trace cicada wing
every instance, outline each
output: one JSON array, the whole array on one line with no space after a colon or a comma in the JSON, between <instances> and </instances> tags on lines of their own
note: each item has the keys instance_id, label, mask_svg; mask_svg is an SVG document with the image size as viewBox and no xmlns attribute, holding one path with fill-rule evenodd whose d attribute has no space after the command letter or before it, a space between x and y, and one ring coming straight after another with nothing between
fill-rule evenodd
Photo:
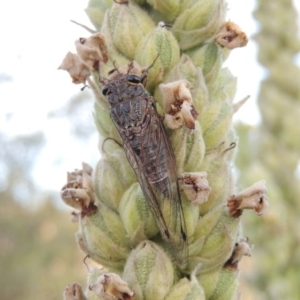
<instances>
[{"instance_id":1,"label":"cicada wing","mask_svg":"<svg viewBox=\"0 0 300 300\"><path fill-rule=\"evenodd\" d=\"M168 191L170 196L163 202L163 206L161 208L170 233L172 237L172 243L176 252L174 254L179 262L180 261L182 265L186 264L188 257L188 246L186 226L183 211L178 180L178 176L177 171L175 158L174 154L164 127L160 119L160 130L162 143L163 143L167 150L166 151L167 154L165 159L168 173L168 179L167 183Z\"/></svg>"},{"instance_id":2,"label":"cicada wing","mask_svg":"<svg viewBox=\"0 0 300 300\"><path fill-rule=\"evenodd\" d=\"M136 174L144 195L155 218L162 236L167 242L175 258L180 265L185 265L187 261L188 251L186 229L179 189L174 155L164 128L162 123L155 109L151 106L147 113L145 120L149 120L143 126L141 133L137 136L138 140L139 149L133 148L132 139L128 139L128 134L124 134L116 123L116 126L122 139L125 152L128 159Z\"/></svg>"}]
</instances>

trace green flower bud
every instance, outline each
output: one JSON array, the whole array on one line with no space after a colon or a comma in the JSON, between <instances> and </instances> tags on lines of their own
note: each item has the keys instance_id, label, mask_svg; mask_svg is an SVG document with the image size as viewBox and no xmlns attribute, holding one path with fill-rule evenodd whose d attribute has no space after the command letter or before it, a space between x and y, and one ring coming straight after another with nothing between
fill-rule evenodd
<instances>
[{"instance_id":1,"label":"green flower bud","mask_svg":"<svg viewBox=\"0 0 300 300\"><path fill-rule=\"evenodd\" d=\"M130 248L128 244L128 240L126 238L126 233L124 229L119 215L104 205L98 205L98 209L94 212L80 218L79 228L82 238L82 242L88 251L88 254L92 254L100 258L99 263L104 263L108 268L111 261L113 266L115 262L120 262L124 263L129 252Z\"/></svg>"},{"instance_id":2,"label":"green flower bud","mask_svg":"<svg viewBox=\"0 0 300 300\"><path fill-rule=\"evenodd\" d=\"M204 108L203 113L199 121L201 125L203 133L203 137L206 147L206 151L210 150L216 147L223 142L231 127L231 122L234 111L232 106L230 103L223 101L215 100Z\"/></svg>"},{"instance_id":3,"label":"green flower bud","mask_svg":"<svg viewBox=\"0 0 300 300\"><path fill-rule=\"evenodd\" d=\"M210 167L214 168L213 172L209 168L208 173L208 179L211 184L211 189L212 189L207 202L203 203L201 206L201 213L202 215L206 213L211 209L221 204L224 204L233 191L233 176L231 172L231 167L230 163L226 161L218 168L215 164Z\"/></svg>"},{"instance_id":4,"label":"green flower bud","mask_svg":"<svg viewBox=\"0 0 300 300\"><path fill-rule=\"evenodd\" d=\"M193 236L194 233L198 223L199 215L199 206L196 206L186 199L186 195L183 193L181 193L181 198L182 202L183 212L185 219L186 230L188 239Z\"/></svg>"},{"instance_id":5,"label":"green flower bud","mask_svg":"<svg viewBox=\"0 0 300 300\"><path fill-rule=\"evenodd\" d=\"M169 22L172 22L178 14L178 13L182 0L147 0L147 1L154 9L158 11L163 15L165 20Z\"/></svg>"},{"instance_id":6,"label":"green flower bud","mask_svg":"<svg viewBox=\"0 0 300 300\"><path fill-rule=\"evenodd\" d=\"M107 138L109 137L114 139L120 142L120 138L118 133L110 117L108 109L104 108L103 108L95 102L94 107L94 113L93 115L95 124L96 124L97 129L103 138Z\"/></svg>"},{"instance_id":7,"label":"green flower bud","mask_svg":"<svg viewBox=\"0 0 300 300\"><path fill-rule=\"evenodd\" d=\"M165 82L171 82L179 80L186 79L191 85L191 92L194 106L197 112L201 115L203 108L208 101L208 93L206 84L201 69L197 68L189 56L183 54L180 58L179 63L170 71L166 77ZM156 93L155 95L156 99L161 103L161 96Z\"/></svg>"},{"instance_id":8,"label":"green flower bud","mask_svg":"<svg viewBox=\"0 0 300 300\"><path fill-rule=\"evenodd\" d=\"M205 154L205 146L204 141L202 137L201 128L197 121L195 124L196 126L194 130L191 130L185 127L174 131L171 136L170 139L175 155L176 162L178 171L179 174L185 172L193 172L199 170L202 160Z\"/></svg>"},{"instance_id":9,"label":"green flower bud","mask_svg":"<svg viewBox=\"0 0 300 300\"><path fill-rule=\"evenodd\" d=\"M90 252L94 249L89 249L86 241L83 236L83 234L79 231L75 233L75 238L78 246L83 253L90 256L91 259L98 263L102 265L104 265L111 270L116 271L114 272L119 272L123 269L125 262L124 260L116 260L114 261L98 255L100 251L97 251L97 253Z\"/></svg>"},{"instance_id":10,"label":"green flower bud","mask_svg":"<svg viewBox=\"0 0 300 300\"><path fill-rule=\"evenodd\" d=\"M168 255L156 244L147 240L140 243L130 254L127 260L122 278L129 284L129 285L135 293L137 299L164 299L173 285L174 279L174 271L172 263Z\"/></svg>"},{"instance_id":11,"label":"green flower bud","mask_svg":"<svg viewBox=\"0 0 300 300\"><path fill-rule=\"evenodd\" d=\"M190 281L186 278L182 278L180 281L175 284L168 295L165 299L166 300L171 300L175 299L178 300L206 300L205 296L204 291L202 287L195 276L193 274Z\"/></svg>"},{"instance_id":12,"label":"green flower bud","mask_svg":"<svg viewBox=\"0 0 300 300\"><path fill-rule=\"evenodd\" d=\"M132 168L129 164L123 149L112 140L106 140L105 143L105 147L111 145L111 144L116 146L115 151L105 151L102 158L97 165L95 169L94 176L94 186L96 198L96 204L98 200L103 203L108 207L112 209L117 212L119 209L119 205L122 197L125 192L136 180L136 176Z\"/></svg>"},{"instance_id":13,"label":"green flower bud","mask_svg":"<svg viewBox=\"0 0 300 300\"><path fill-rule=\"evenodd\" d=\"M127 5L122 5L114 3L108 13L109 23L108 25L111 31L114 44L119 51L129 59L133 59L135 52L136 48L144 36L148 34L155 26L154 22L144 10L133 4L130 1Z\"/></svg>"},{"instance_id":14,"label":"green flower bud","mask_svg":"<svg viewBox=\"0 0 300 300\"><path fill-rule=\"evenodd\" d=\"M201 215L205 214L212 208L224 203L225 205L225 202L233 192L233 176L231 170L230 160L230 156L233 152L232 149L236 146L235 142L228 146L224 143L217 148L213 150L206 154L201 165L201 170L206 171L208 175L208 181L211 187L211 192L208 201L202 204L200 211Z\"/></svg>"},{"instance_id":15,"label":"green flower bud","mask_svg":"<svg viewBox=\"0 0 300 300\"><path fill-rule=\"evenodd\" d=\"M237 86L237 78L232 74L228 68L223 68L219 73L217 80L211 81L208 83L208 87L210 98L211 99L218 99L224 101L232 101L234 98L236 92Z\"/></svg>"},{"instance_id":16,"label":"green flower bud","mask_svg":"<svg viewBox=\"0 0 300 300\"><path fill-rule=\"evenodd\" d=\"M177 64L179 60L180 50L177 42L171 31L170 32L163 22L160 22L155 29L154 28L151 32L141 39L136 49L135 56L135 60L142 66L147 66L151 65L156 58L159 53L159 56L148 75L147 80L147 89L151 89L162 81L165 75L173 66Z\"/></svg>"},{"instance_id":17,"label":"green flower bud","mask_svg":"<svg viewBox=\"0 0 300 300\"><path fill-rule=\"evenodd\" d=\"M140 187L139 183L135 183L125 192L121 200L119 207L119 212L125 229L133 244L137 244L143 240L150 238L156 235L159 231L148 204L146 200Z\"/></svg>"},{"instance_id":18,"label":"green flower bud","mask_svg":"<svg viewBox=\"0 0 300 300\"><path fill-rule=\"evenodd\" d=\"M112 5L113 1L114 0L100 0L102 1L94 0L89 0L89 2L87 8L86 7L85 11L89 18L91 22L95 27L97 30L98 31L100 30L104 16L106 10Z\"/></svg>"},{"instance_id":19,"label":"green flower bud","mask_svg":"<svg viewBox=\"0 0 300 300\"><path fill-rule=\"evenodd\" d=\"M205 292L206 299L215 300L229 300L234 299L236 292L238 284L237 278L238 276L238 271L232 270L225 268L220 269L209 272L199 274L197 277L199 281L203 287Z\"/></svg>"},{"instance_id":20,"label":"green flower bud","mask_svg":"<svg viewBox=\"0 0 300 300\"><path fill-rule=\"evenodd\" d=\"M118 66L122 66L129 63L131 61L127 58L117 49L115 43L114 45L113 34L112 29L110 25L110 11L106 11L102 25L101 30L101 32L105 37L108 49L109 57L108 56L109 59L107 64L103 66L102 64L101 69L101 73L103 77L107 76L108 72L112 69L114 68L113 63L117 62Z\"/></svg>"},{"instance_id":21,"label":"green flower bud","mask_svg":"<svg viewBox=\"0 0 300 300\"><path fill-rule=\"evenodd\" d=\"M188 263L187 270L192 271L196 265L201 264L201 268L198 272L203 273L223 265L228 260L232 253L239 227L239 220L230 216L225 210L223 205L222 206L210 211L199 220L193 238L190 242L189 249L190 258ZM200 241L202 241L202 246L200 242Z\"/></svg>"},{"instance_id":22,"label":"green flower bud","mask_svg":"<svg viewBox=\"0 0 300 300\"><path fill-rule=\"evenodd\" d=\"M190 53L192 59L196 66L201 67L204 76L207 83L211 82L209 81L214 81L217 77L221 68L223 62L222 55L222 48L220 47L215 43L207 43L200 48Z\"/></svg>"},{"instance_id":23,"label":"green flower bud","mask_svg":"<svg viewBox=\"0 0 300 300\"><path fill-rule=\"evenodd\" d=\"M222 0L202 0L193 4L187 9L183 10L181 14L177 17L173 25L172 30L175 36L179 42L179 45L182 50L186 50L198 45L202 43L206 40L214 35L224 22L225 15L226 11L226 6Z\"/></svg>"}]
</instances>

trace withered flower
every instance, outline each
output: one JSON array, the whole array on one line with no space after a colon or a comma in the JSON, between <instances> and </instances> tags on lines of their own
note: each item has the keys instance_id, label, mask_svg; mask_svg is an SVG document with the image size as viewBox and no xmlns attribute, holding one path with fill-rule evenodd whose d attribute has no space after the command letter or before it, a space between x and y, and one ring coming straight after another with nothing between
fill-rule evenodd
<instances>
[{"instance_id":1,"label":"withered flower","mask_svg":"<svg viewBox=\"0 0 300 300\"><path fill-rule=\"evenodd\" d=\"M60 66L57 68L59 69L68 71L71 77L74 84L81 84L81 83L85 84L86 79L90 76L90 71L87 65L84 64L81 60L78 55L70 52L68 52Z\"/></svg>"},{"instance_id":2,"label":"withered flower","mask_svg":"<svg viewBox=\"0 0 300 300\"><path fill-rule=\"evenodd\" d=\"M82 163L83 169L81 170L76 170L73 172L67 174L67 184L64 185L61 192L61 196L64 202L68 205L78 210L82 211L89 207L93 206L94 200L94 196L92 184L91 174L92 170L90 166L85 163Z\"/></svg>"},{"instance_id":3,"label":"withered flower","mask_svg":"<svg viewBox=\"0 0 300 300\"><path fill-rule=\"evenodd\" d=\"M250 240L247 238L241 238L239 242L236 243L232 254L228 261L226 262L225 267L228 267L236 269L239 261L241 260L243 256L251 256L252 254L252 250L254 249L254 245L249 245L248 241Z\"/></svg>"},{"instance_id":4,"label":"withered flower","mask_svg":"<svg viewBox=\"0 0 300 300\"><path fill-rule=\"evenodd\" d=\"M239 217L244 209L251 209L255 211L258 216L263 215L268 207L269 203L269 199L266 195L266 188L265 181L263 180L258 182L257 182L250 187L244 190L236 195L232 195L229 199L227 205L229 208L229 213L234 217Z\"/></svg>"},{"instance_id":5,"label":"withered flower","mask_svg":"<svg viewBox=\"0 0 300 300\"><path fill-rule=\"evenodd\" d=\"M74 284L70 284L66 287L63 295L64 299L65 300L87 300L87 299L83 292L82 288L80 284L75 282Z\"/></svg>"},{"instance_id":6,"label":"withered flower","mask_svg":"<svg viewBox=\"0 0 300 300\"><path fill-rule=\"evenodd\" d=\"M80 58L90 69L95 70L99 70L100 65L100 61L106 63L108 59L107 51L107 47L105 39L103 35L99 33L97 33L87 38L80 38L77 40L75 42L76 49L78 54Z\"/></svg>"},{"instance_id":7,"label":"withered flower","mask_svg":"<svg viewBox=\"0 0 300 300\"><path fill-rule=\"evenodd\" d=\"M243 47L247 45L248 41L248 39L246 35L241 29L238 25L230 21L227 21L221 28L219 33L216 37L215 39L218 44L223 47L225 47L229 49L233 49L239 47Z\"/></svg>"},{"instance_id":8,"label":"withered flower","mask_svg":"<svg viewBox=\"0 0 300 300\"><path fill-rule=\"evenodd\" d=\"M135 75L139 76L137 77L142 77L147 73L148 69L148 67L142 67L135 61L133 61L129 63L119 67L117 65L115 69L114 69L109 72L109 80L113 80L120 74L128 74L130 71L130 74Z\"/></svg>"},{"instance_id":9,"label":"withered flower","mask_svg":"<svg viewBox=\"0 0 300 300\"><path fill-rule=\"evenodd\" d=\"M124 281L123 281L119 275L112 273L108 273L103 275L102 275L98 278L96 282L90 285L89 288L93 293L101 299L106 300L128 300L133 299L134 295L134 292L129 289L128 284Z\"/></svg>"},{"instance_id":10,"label":"withered flower","mask_svg":"<svg viewBox=\"0 0 300 300\"><path fill-rule=\"evenodd\" d=\"M166 124L169 128L174 130L181 128L184 124L190 129L195 129L195 120L197 119L198 113L195 109L193 104L192 97L190 90L190 83L186 80L179 80L174 82L159 85L163 98L164 104L165 118Z\"/></svg>"},{"instance_id":11,"label":"withered flower","mask_svg":"<svg viewBox=\"0 0 300 300\"><path fill-rule=\"evenodd\" d=\"M186 195L189 200L195 205L199 205L207 201L210 193L211 189L207 180L207 173L205 172L195 172L191 173L183 173L181 177L181 179L183 183L183 188Z\"/></svg>"}]
</instances>

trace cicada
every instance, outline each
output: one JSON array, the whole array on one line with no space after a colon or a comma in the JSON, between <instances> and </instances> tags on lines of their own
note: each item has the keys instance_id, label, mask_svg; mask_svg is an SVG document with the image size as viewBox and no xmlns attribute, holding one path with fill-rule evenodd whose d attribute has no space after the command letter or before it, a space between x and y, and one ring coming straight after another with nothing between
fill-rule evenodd
<instances>
[{"instance_id":1,"label":"cicada","mask_svg":"<svg viewBox=\"0 0 300 300\"><path fill-rule=\"evenodd\" d=\"M186 264L188 255L186 228L179 188L177 172L174 154L161 118L156 110L154 98L148 94L145 88L148 72L154 63L147 68L141 68L135 61L125 66L111 70L108 79L101 78L100 80L103 85L102 91L103 95L107 96L110 107L110 115L121 138L128 161L135 172L143 192L145 198L155 219L164 240L166 240L177 262L181 265Z\"/></svg>"}]
</instances>

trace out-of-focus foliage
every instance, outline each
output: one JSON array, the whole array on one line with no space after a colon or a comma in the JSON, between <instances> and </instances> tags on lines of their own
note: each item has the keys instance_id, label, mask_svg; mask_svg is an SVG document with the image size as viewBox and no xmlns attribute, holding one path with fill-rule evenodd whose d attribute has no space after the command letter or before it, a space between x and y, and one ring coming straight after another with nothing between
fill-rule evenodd
<instances>
[{"instance_id":1,"label":"out-of-focus foliage","mask_svg":"<svg viewBox=\"0 0 300 300\"><path fill-rule=\"evenodd\" d=\"M61 299L63 290L68 283L75 281L85 282L86 270L82 263L83 255L78 251L74 235L75 224L67 221L70 217L70 213L57 210L52 204L58 195L54 195L49 192L42 192L36 185L32 172L46 139L43 133L39 132L27 135L9 136L0 131L0 259L0 296L1 300L21 299L25 300L40 299Z\"/></svg>"},{"instance_id":2,"label":"out-of-focus foliage","mask_svg":"<svg viewBox=\"0 0 300 300\"><path fill-rule=\"evenodd\" d=\"M258 102L262 117L262 122L256 129L245 125L239 125L238 130L240 138L238 156L236 161L241 177L241 184L246 185L258 177L266 179L268 188L268 195L271 200L269 211L264 218L253 218L250 214L244 217L244 227L251 239L257 241L253 257L254 264L249 271L247 278L249 289L256 299L262 300L269 299L298 299L300 294L300 249L299 245L300 239L299 229L300 201L299 161L300 155L300 128L299 124L300 116L300 69L294 62L295 56L300 50L300 43L297 33L297 15L292 0L281 0L277 1L265 0L258 0L258 6L253 16L261 23L260 31L255 37L259 47L258 59L268 72L267 78L262 82Z\"/></svg>"},{"instance_id":3,"label":"out-of-focus foliage","mask_svg":"<svg viewBox=\"0 0 300 300\"><path fill-rule=\"evenodd\" d=\"M1 205L0 214L0 264L1 268L0 283L0 294L2 300L21 299L25 300L40 299L54 300L58 299L62 299L62 291L69 282L78 281L85 282L84 277L86 270L82 263L83 255L77 251L77 248L73 233L75 225L70 222L65 222L68 217L68 213L59 211L50 204L51 199L47 199L44 205L38 210L28 210L23 208L14 202L12 198L6 193L0 193L0 200Z\"/></svg>"}]
</instances>

